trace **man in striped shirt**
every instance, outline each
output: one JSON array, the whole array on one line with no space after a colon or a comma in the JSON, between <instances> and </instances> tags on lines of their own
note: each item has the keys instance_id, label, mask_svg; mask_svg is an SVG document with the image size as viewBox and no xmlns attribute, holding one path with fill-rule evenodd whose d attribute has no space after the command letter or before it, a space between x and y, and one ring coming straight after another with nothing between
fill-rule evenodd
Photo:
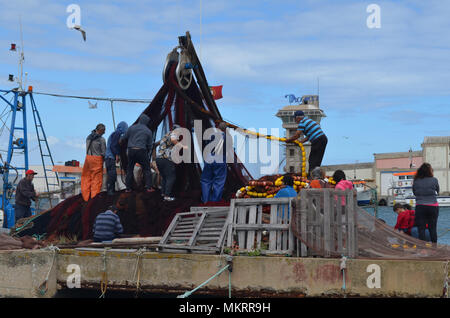
<instances>
[{"instance_id":1,"label":"man in striped shirt","mask_svg":"<svg viewBox=\"0 0 450 318\"><path fill-rule=\"evenodd\" d=\"M314 168L321 165L325 150L328 140L326 136L323 132L319 125L314 121L306 117L305 116L303 111L299 110L294 113L295 120L298 124L298 128L296 133L285 141L292 142L298 139L302 133L305 137L299 141L303 144L307 141L311 141L311 150L309 158L309 175Z\"/></svg>"},{"instance_id":2,"label":"man in striped shirt","mask_svg":"<svg viewBox=\"0 0 450 318\"><path fill-rule=\"evenodd\" d=\"M111 241L117 236L123 232L123 228L121 224L119 216L117 214L117 206L109 206L108 210L98 215L95 220L93 228L94 236L94 242Z\"/></svg>"}]
</instances>

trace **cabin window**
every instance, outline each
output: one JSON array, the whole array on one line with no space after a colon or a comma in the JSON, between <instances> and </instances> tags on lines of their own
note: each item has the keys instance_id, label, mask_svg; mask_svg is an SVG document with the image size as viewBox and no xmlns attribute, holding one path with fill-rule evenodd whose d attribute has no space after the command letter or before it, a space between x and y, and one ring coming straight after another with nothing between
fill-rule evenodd
<instances>
[{"instance_id":1,"label":"cabin window","mask_svg":"<svg viewBox=\"0 0 450 318\"><path fill-rule=\"evenodd\" d=\"M404 180L405 178L405 176L399 176L399 180Z\"/></svg>"},{"instance_id":2,"label":"cabin window","mask_svg":"<svg viewBox=\"0 0 450 318\"><path fill-rule=\"evenodd\" d=\"M290 153L289 151L291 157L295 156L295 150L294 149L290 149Z\"/></svg>"},{"instance_id":3,"label":"cabin window","mask_svg":"<svg viewBox=\"0 0 450 318\"><path fill-rule=\"evenodd\" d=\"M296 172L293 170L295 170L294 166L290 166L289 168L289 172L292 173Z\"/></svg>"}]
</instances>

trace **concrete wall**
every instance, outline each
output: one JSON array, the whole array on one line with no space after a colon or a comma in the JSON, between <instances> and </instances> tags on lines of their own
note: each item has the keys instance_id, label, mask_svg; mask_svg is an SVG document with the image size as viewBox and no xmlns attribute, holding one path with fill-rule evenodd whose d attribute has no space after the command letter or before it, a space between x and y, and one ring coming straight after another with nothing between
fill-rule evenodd
<instances>
[{"instance_id":1,"label":"concrete wall","mask_svg":"<svg viewBox=\"0 0 450 318\"><path fill-rule=\"evenodd\" d=\"M149 252L141 254L140 266L136 268L138 257L135 250L114 250L103 253L103 249L60 250L55 264L52 268L53 252L40 250L0 251L0 297L51 297L55 295L58 283L59 288L88 288L98 290L100 296L100 285L104 268L106 268L108 289L135 290L138 277L141 291L182 294L195 288L211 277L227 264L225 256L211 255L174 254ZM339 259L280 257L260 257L238 256L233 258L233 269L231 275L232 297L328 297L332 296L387 297L441 297L445 279L445 261L406 260L370 260L366 259L348 260L346 264L345 289ZM195 294L211 294L219 297L228 296L228 271L226 270ZM48 291L43 295L36 290L44 281L49 270Z\"/></svg>"},{"instance_id":2,"label":"concrete wall","mask_svg":"<svg viewBox=\"0 0 450 318\"><path fill-rule=\"evenodd\" d=\"M45 250L13 250L9 251L0 251L0 297L40 298L42 297L46 298L55 296L56 291L56 280L57 256L53 264L54 256L54 252ZM47 286L47 290L43 295L39 290L40 285L45 282L47 275L49 275Z\"/></svg>"},{"instance_id":3,"label":"concrete wall","mask_svg":"<svg viewBox=\"0 0 450 318\"><path fill-rule=\"evenodd\" d=\"M378 296L389 297L393 296L404 297L441 297L444 281L445 261L385 260L347 260L346 289L342 290L343 282L339 259L304 258L284 257L257 257L239 256L233 258L233 270L231 274L232 297L264 297L285 296L290 297L309 296L313 297L328 296L354 296L371 297ZM155 253L143 253L139 276L141 289L154 292L173 292L182 294L193 289L207 280L226 264L225 256ZM58 264L58 282L65 287L70 274L66 269L69 264L79 265L81 287L98 289L104 265L102 251L62 250L59 255ZM135 290L137 275L136 270L137 258L136 253L112 251L106 254L106 265L109 288ZM220 296L228 295L228 271L225 271L197 293L207 293Z\"/></svg>"}]
</instances>

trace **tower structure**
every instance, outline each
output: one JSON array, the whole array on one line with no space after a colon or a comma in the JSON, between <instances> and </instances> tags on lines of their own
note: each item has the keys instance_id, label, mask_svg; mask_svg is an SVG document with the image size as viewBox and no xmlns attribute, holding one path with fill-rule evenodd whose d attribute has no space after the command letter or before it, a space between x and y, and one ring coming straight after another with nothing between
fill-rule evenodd
<instances>
[{"instance_id":1,"label":"tower structure","mask_svg":"<svg viewBox=\"0 0 450 318\"><path fill-rule=\"evenodd\" d=\"M16 52L19 48L19 62L18 75L16 78L13 74L9 74L9 81L18 83L18 87L6 90L0 89L0 105L4 102L6 106L1 115L0 119L3 125L0 131L0 139L2 136L3 129L7 124L3 117L9 118L11 114L11 123L9 129L8 144L8 148L6 158L1 158L0 171L2 178L0 210L5 211L5 207L12 206L9 202L13 200L15 189L20 177L21 172L23 176L29 168L29 143L28 139L29 133L27 119L29 108L31 108L31 114L33 115L36 137L40 152L47 193L50 193L50 187L59 187L59 179L57 173L52 172L52 168L54 164L40 115L33 97L33 89L30 85L27 91L24 90L23 69L24 58L23 44L19 47L13 42L9 51ZM14 211L11 207L6 214L3 214L3 227L13 227L15 222ZM49 174L54 174L56 178L56 183L50 184L48 177ZM11 181L11 175L15 174L15 178ZM49 200L51 206L51 200Z\"/></svg>"},{"instance_id":2,"label":"tower structure","mask_svg":"<svg viewBox=\"0 0 450 318\"><path fill-rule=\"evenodd\" d=\"M290 99L290 104L280 109L275 115L282 120L282 126L285 130L285 137L288 138L295 134L298 125L295 121L294 116L295 111L302 110L306 116L320 125L321 119L326 116L323 110L319 108L319 95L304 95L299 100L299 104L292 104L292 102L299 99ZM300 150L295 144L286 144L285 153L286 163L285 168L285 172L294 173L301 173L301 166L302 162ZM306 156L308 159L311 147L309 142L305 144ZM308 163L306 169L309 170Z\"/></svg>"}]
</instances>

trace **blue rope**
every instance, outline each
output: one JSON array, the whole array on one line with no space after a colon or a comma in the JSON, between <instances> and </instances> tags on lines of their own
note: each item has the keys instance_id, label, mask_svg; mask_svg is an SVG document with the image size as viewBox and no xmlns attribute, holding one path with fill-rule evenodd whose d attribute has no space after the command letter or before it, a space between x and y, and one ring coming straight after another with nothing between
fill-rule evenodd
<instances>
[{"instance_id":1,"label":"blue rope","mask_svg":"<svg viewBox=\"0 0 450 318\"><path fill-rule=\"evenodd\" d=\"M182 295L176 297L179 298L184 298L188 297L197 290L202 287L208 283L213 279L219 275L224 271L231 265L228 264L220 270L215 274L203 283L191 291L186 292ZM231 297L231 278L230 276L229 278L229 290L230 288L229 294L230 299ZM229 275L231 276L231 274Z\"/></svg>"}]
</instances>

